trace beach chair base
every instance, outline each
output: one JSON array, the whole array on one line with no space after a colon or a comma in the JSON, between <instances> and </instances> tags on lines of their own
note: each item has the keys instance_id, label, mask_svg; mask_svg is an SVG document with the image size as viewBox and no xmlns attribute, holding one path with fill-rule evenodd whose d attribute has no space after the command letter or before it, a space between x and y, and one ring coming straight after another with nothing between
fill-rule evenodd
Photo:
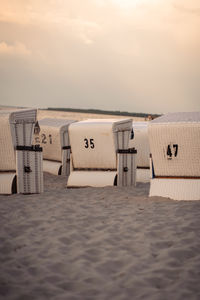
<instances>
[{"instance_id":1,"label":"beach chair base","mask_svg":"<svg viewBox=\"0 0 200 300\"><path fill-rule=\"evenodd\" d=\"M70 163L71 149L68 145L66 148L68 149L62 149L62 164L61 175L64 175L68 177L70 174Z\"/></svg>"},{"instance_id":2,"label":"beach chair base","mask_svg":"<svg viewBox=\"0 0 200 300\"><path fill-rule=\"evenodd\" d=\"M45 159L43 161L43 171L55 175L63 175L67 177L69 176L70 172L70 149L65 149L63 150L62 151L62 162L49 160Z\"/></svg>"},{"instance_id":3,"label":"beach chair base","mask_svg":"<svg viewBox=\"0 0 200 300\"><path fill-rule=\"evenodd\" d=\"M150 170L149 168L137 168L136 171L136 182L144 182L142 183L150 182L151 175Z\"/></svg>"},{"instance_id":4,"label":"beach chair base","mask_svg":"<svg viewBox=\"0 0 200 300\"><path fill-rule=\"evenodd\" d=\"M72 171L70 174L67 185L69 187L82 187L87 186L98 187L111 186L116 185L116 179L117 171Z\"/></svg>"},{"instance_id":5,"label":"beach chair base","mask_svg":"<svg viewBox=\"0 0 200 300\"><path fill-rule=\"evenodd\" d=\"M17 193L28 194L40 193L43 192L43 179L42 156L42 148L38 147L33 147L17 146L16 152L17 178Z\"/></svg>"},{"instance_id":6,"label":"beach chair base","mask_svg":"<svg viewBox=\"0 0 200 300\"><path fill-rule=\"evenodd\" d=\"M17 192L16 179L16 173L14 172L1 172L0 175L0 194L12 194Z\"/></svg>"},{"instance_id":7,"label":"beach chair base","mask_svg":"<svg viewBox=\"0 0 200 300\"><path fill-rule=\"evenodd\" d=\"M62 169L62 163L60 162L53 161L47 160L43 160L43 171L54 175L61 175Z\"/></svg>"},{"instance_id":8,"label":"beach chair base","mask_svg":"<svg viewBox=\"0 0 200 300\"><path fill-rule=\"evenodd\" d=\"M171 179L157 178L153 178L152 180L151 178L150 191L149 196L156 196L167 197L176 200L200 200L200 179L177 179L175 178Z\"/></svg>"}]
</instances>

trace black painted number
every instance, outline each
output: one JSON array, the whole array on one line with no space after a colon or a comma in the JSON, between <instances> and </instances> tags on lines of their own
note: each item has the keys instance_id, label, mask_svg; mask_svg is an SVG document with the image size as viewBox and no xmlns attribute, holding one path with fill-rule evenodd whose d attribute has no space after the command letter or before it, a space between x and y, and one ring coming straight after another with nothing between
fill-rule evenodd
<instances>
[{"instance_id":1,"label":"black painted number","mask_svg":"<svg viewBox=\"0 0 200 300\"><path fill-rule=\"evenodd\" d=\"M90 145L91 149L94 149L95 145L94 147L94 139L90 139Z\"/></svg>"},{"instance_id":2,"label":"black painted number","mask_svg":"<svg viewBox=\"0 0 200 300\"><path fill-rule=\"evenodd\" d=\"M175 149L174 156L176 157L178 153L178 144L173 144L173 148Z\"/></svg>"},{"instance_id":3,"label":"black painted number","mask_svg":"<svg viewBox=\"0 0 200 300\"><path fill-rule=\"evenodd\" d=\"M167 155L168 159L172 159L173 157L177 157L178 153L178 144L172 144L174 145L169 144L167 147Z\"/></svg>"},{"instance_id":4,"label":"black painted number","mask_svg":"<svg viewBox=\"0 0 200 300\"><path fill-rule=\"evenodd\" d=\"M85 142L85 148L89 148L88 139L85 138L84 140Z\"/></svg>"},{"instance_id":5,"label":"black painted number","mask_svg":"<svg viewBox=\"0 0 200 300\"><path fill-rule=\"evenodd\" d=\"M47 143L46 139L46 135L44 134L41 135L42 139L42 143L45 144Z\"/></svg>"},{"instance_id":6,"label":"black painted number","mask_svg":"<svg viewBox=\"0 0 200 300\"><path fill-rule=\"evenodd\" d=\"M96 148L95 147L94 143L94 139L92 139L92 138L88 140L86 137L84 140L85 144L85 148L88 149L90 147L92 149Z\"/></svg>"},{"instance_id":7,"label":"black painted number","mask_svg":"<svg viewBox=\"0 0 200 300\"><path fill-rule=\"evenodd\" d=\"M168 145L167 150L167 156L171 158L172 156L171 145Z\"/></svg>"},{"instance_id":8,"label":"black painted number","mask_svg":"<svg viewBox=\"0 0 200 300\"><path fill-rule=\"evenodd\" d=\"M52 136L53 135L49 134L49 143L52 144Z\"/></svg>"},{"instance_id":9,"label":"black painted number","mask_svg":"<svg viewBox=\"0 0 200 300\"><path fill-rule=\"evenodd\" d=\"M46 143L52 144L53 142L52 135L50 134L48 135L48 139L46 135L47 134L41 134L41 144L48 144ZM35 137L35 142L36 144L40 144L40 138L39 137Z\"/></svg>"}]
</instances>

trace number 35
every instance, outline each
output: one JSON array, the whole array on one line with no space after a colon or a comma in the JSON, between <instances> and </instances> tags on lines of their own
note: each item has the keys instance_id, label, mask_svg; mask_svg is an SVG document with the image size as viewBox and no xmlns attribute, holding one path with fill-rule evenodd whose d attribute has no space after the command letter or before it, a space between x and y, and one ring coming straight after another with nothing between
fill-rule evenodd
<instances>
[{"instance_id":1,"label":"number 35","mask_svg":"<svg viewBox=\"0 0 200 300\"><path fill-rule=\"evenodd\" d=\"M85 144L85 148L89 148L90 147L92 149L94 149L95 145L94 144L94 139L92 139L92 138L88 140L86 137L84 140Z\"/></svg>"}]
</instances>

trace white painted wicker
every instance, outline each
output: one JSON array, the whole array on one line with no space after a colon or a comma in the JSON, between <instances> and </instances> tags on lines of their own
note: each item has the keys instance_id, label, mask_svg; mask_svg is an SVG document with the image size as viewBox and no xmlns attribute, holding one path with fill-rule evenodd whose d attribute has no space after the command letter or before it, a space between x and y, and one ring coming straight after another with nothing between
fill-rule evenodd
<instances>
[{"instance_id":1,"label":"white painted wicker","mask_svg":"<svg viewBox=\"0 0 200 300\"><path fill-rule=\"evenodd\" d=\"M39 144L43 149L43 154L44 164L43 168L45 172L48 172L56 175L60 174L68 176L70 172L70 145L68 132L68 128L71 123L75 122L74 120L56 119L50 118L46 118L39 121L40 130L39 135L35 133L35 139L34 143Z\"/></svg>"},{"instance_id":2,"label":"white painted wicker","mask_svg":"<svg viewBox=\"0 0 200 300\"><path fill-rule=\"evenodd\" d=\"M6 171L14 171L15 173L16 167L16 160L15 156L14 145L11 133L10 122L10 115L5 111L0 111L0 128L1 126L0 133L0 170L1 172Z\"/></svg>"},{"instance_id":3,"label":"white painted wicker","mask_svg":"<svg viewBox=\"0 0 200 300\"><path fill-rule=\"evenodd\" d=\"M136 182L141 182L145 183L150 182L151 177L151 173L150 168L137 168L136 171Z\"/></svg>"},{"instance_id":4,"label":"white painted wicker","mask_svg":"<svg viewBox=\"0 0 200 300\"><path fill-rule=\"evenodd\" d=\"M132 121L129 119L118 120L114 119L93 119L74 123L69 126L69 134L71 146L72 156L71 162L72 168L68 181L68 186L97 186L112 185L116 184L116 176L118 172L117 153L117 149L127 149L128 147L130 134L132 126ZM90 178L94 175L93 179Z\"/></svg>"},{"instance_id":5,"label":"white painted wicker","mask_svg":"<svg viewBox=\"0 0 200 300\"><path fill-rule=\"evenodd\" d=\"M16 193L16 172L12 172L10 171L8 172L0 172L0 194L9 194Z\"/></svg>"},{"instance_id":6,"label":"white painted wicker","mask_svg":"<svg viewBox=\"0 0 200 300\"><path fill-rule=\"evenodd\" d=\"M150 166L150 159L149 161L150 152L148 134L148 124L149 122L145 121L147 122L133 122L133 126L131 135L129 143L129 147L131 148L133 147L137 149L137 153L136 160L137 167L136 174L137 172L136 181L139 182L146 182L150 181L150 174L149 170Z\"/></svg>"},{"instance_id":7,"label":"white painted wicker","mask_svg":"<svg viewBox=\"0 0 200 300\"><path fill-rule=\"evenodd\" d=\"M120 186L135 186L136 184L136 154L137 152L134 147L130 149L124 150L118 150L117 159L118 164L117 165L118 174L117 179L117 185Z\"/></svg>"},{"instance_id":8,"label":"white painted wicker","mask_svg":"<svg viewBox=\"0 0 200 300\"><path fill-rule=\"evenodd\" d=\"M54 175L60 175L62 170L62 163L60 162L47 160L43 159L43 171L46 172L47 172Z\"/></svg>"},{"instance_id":9,"label":"white painted wicker","mask_svg":"<svg viewBox=\"0 0 200 300\"><path fill-rule=\"evenodd\" d=\"M200 199L200 192L197 198L195 191L195 196L191 188L188 192L188 188L197 185L194 189L198 194L200 181L200 112L195 112L193 113L169 113L150 122L148 131L149 135L150 149L152 157L153 169L154 173L151 182L150 195L158 195L166 196L170 195L171 198L179 200L180 199L185 199L186 194L189 201L198 198ZM177 192L176 190L175 183L177 183ZM160 183L160 190L157 188ZM168 188L172 191L167 192ZM190 184L191 181L194 184Z\"/></svg>"},{"instance_id":10,"label":"white painted wicker","mask_svg":"<svg viewBox=\"0 0 200 300\"><path fill-rule=\"evenodd\" d=\"M30 150L17 150L16 152L17 164L17 192L20 193L26 194L41 193L43 192L43 178L42 149L41 147L39 152L38 149L33 146L34 147L30 147Z\"/></svg>"},{"instance_id":11,"label":"white painted wicker","mask_svg":"<svg viewBox=\"0 0 200 300\"><path fill-rule=\"evenodd\" d=\"M12 174L16 174L17 166L22 164L22 161L18 161L22 158L16 156L16 148L19 146L23 148L31 147L32 143L33 134L36 121L37 111L36 109L21 109L17 110L10 110L6 111L2 110L0 112L0 122L2 130L0 132L0 145L1 143L0 152L0 162L1 182L4 182L4 186L8 194L14 189L12 187L13 183L11 178L15 178ZM26 189L26 184L24 184L24 191L21 187L19 190L19 186L23 176L24 169L22 167L19 172L19 169L17 172L18 193L23 193ZM4 193L5 191L1 183L1 188L0 193ZM13 173L9 175L4 174L4 171ZM1 179L4 177L1 177L5 175L5 179ZM22 149L19 151L24 152ZM30 174L26 176L32 176ZM33 191L35 189L31 187Z\"/></svg>"},{"instance_id":12,"label":"white painted wicker","mask_svg":"<svg viewBox=\"0 0 200 300\"><path fill-rule=\"evenodd\" d=\"M93 171L87 170L89 171L72 171L70 174L67 185L69 187L84 187L88 186L97 187L111 186L114 185L117 173L116 171Z\"/></svg>"},{"instance_id":13,"label":"white painted wicker","mask_svg":"<svg viewBox=\"0 0 200 300\"><path fill-rule=\"evenodd\" d=\"M151 183L149 196L157 196L166 197L170 198L174 200L200 200L200 180L198 179L185 179L167 178L163 179L159 178L155 178L151 180Z\"/></svg>"}]
</instances>

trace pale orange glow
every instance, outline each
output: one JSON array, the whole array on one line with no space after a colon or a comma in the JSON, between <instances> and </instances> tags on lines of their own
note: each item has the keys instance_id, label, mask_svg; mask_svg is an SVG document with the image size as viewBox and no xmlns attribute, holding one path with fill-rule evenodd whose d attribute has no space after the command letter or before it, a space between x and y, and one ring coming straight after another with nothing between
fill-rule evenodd
<instances>
[{"instance_id":1,"label":"pale orange glow","mask_svg":"<svg viewBox=\"0 0 200 300\"><path fill-rule=\"evenodd\" d=\"M93 108L151 112L157 112L187 110L199 110L200 78L200 0L67 0L37 0L7 0L0 2L0 83L1 97L0 104L12 104L28 106L34 105L53 106L83 108Z\"/></svg>"}]
</instances>

